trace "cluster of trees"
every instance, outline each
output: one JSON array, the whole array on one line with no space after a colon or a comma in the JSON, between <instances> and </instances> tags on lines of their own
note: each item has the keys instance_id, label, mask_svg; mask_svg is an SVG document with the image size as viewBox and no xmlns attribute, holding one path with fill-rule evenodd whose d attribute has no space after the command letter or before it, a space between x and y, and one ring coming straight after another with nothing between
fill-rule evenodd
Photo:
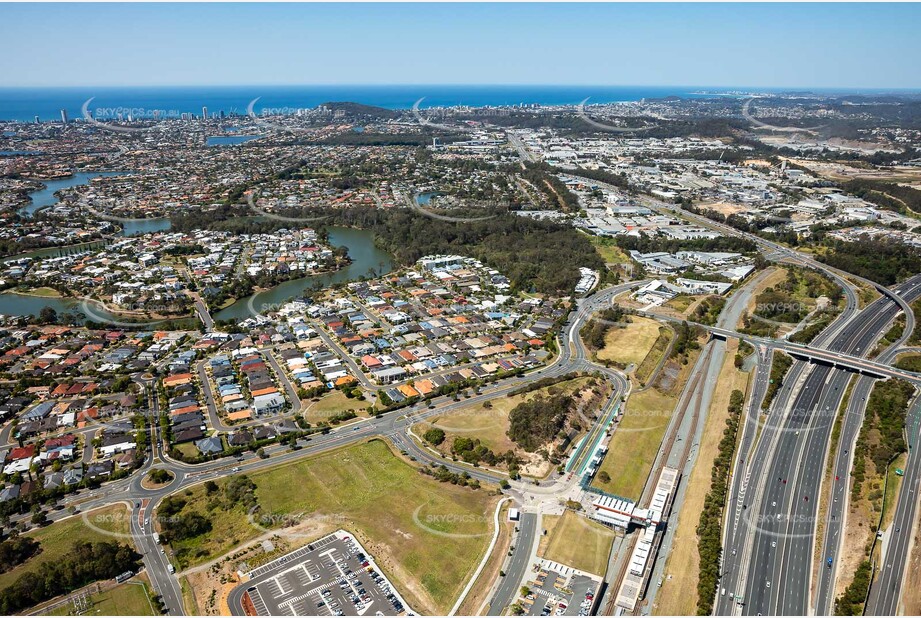
<instances>
[{"instance_id":1,"label":"cluster of trees","mask_svg":"<svg viewBox=\"0 0 921 618\"><path fill-rule=\"evenodd\" d=\"M674 327L675 333L675 338L672 350L671 357L676 358L684 357L691 351L699 348L699 344L697 340L701 333L699 327L689 325L686 321Z\"/></svg>"},{"instance_id":2,"label":"cluster of trees","mask_svg":"<svg viewBox=\"0 0 921 618\"><path fill-rule=\"evenodd\" d=\"M744 341L740 341L734 360L734 364L736 368L740 368L743 366L745 358L752 354L755 350L751 345Z\"/></svg>"},{"instance_id":3,"label":"cluster of trees","mask_svg":"<svg viewBox=\"0 0 921 618\"><path fill-rule=\"evenodd\" d=\"M113 578L124 572L137 570L140 564L140 555L128 546L113 542L75 542L69 550L54 560L42 563L35 571L24 573L9 586L0 591L0 612L6 615L10 615L59 595L67 593L96 581Z\"/></svg>"},{"instance_id":4,"label":"cluster of trees","mask_svg":"<svg viewBox=\"0 0 921 618\"><path fill-rule=\"evenodd\" d=\"M496 268L508 277L514 289L552 294L570 294L579 279L579 265L602 271L604 264L588 238L570 226L507 214L499 214L488 220L466 222L462 224L425 217L406 209L350 209L337 212L335 218L337 223L370 229L376 236L376 242L401 264L411 264L425 255L458 253L472 256Z\"/></svg>"},{"instance_id":5,"label":"cluster of trees","mask_svg":"<svg viewBox=\"0 0 921 618\"><path fill-rule=\"evenodd\" d=\"M353 419L357 417L356 413L352 410L347 410L335 414L327 418L327 423L331 425L335 425L345 421Z\"/></svg>"},{"instance_id":6,"label":"cluster of trees","mask_svg":"<svg viewBox=\"0 0 921 618\"><path fill-rule=\"evenodd\" d=\"M921 213L921 191L900 184L864 178L860 178L849 181L842 186L845 190L865 200L873 203L883 208L904 214Z\"/></svg>"},{"instance_id":7,"label":"cluster of trees","mask_svg":"<svg viewBox=\"0 0 921 618\"><path fill-rule=\"evenodd\" d=\"M797 299L804 298L814 299L826 295L834 306L840 301L843 292L839 286L820 273L800 268L786 267L786 279L776 286L767 288L757 296L755 314L761 318L790 323L799 323L810 311L811 307Z\"/></svg>"},{"instance_id":8,"label":"cluster of trees","mask_svg":"<svg viewBox=\"0 0 921 618\"><path fill-rule=\"evenodd\" d=\"M163 535L167 541L188 539L197 537L212 530L212 523L206 513L218 510L230 510L240 507L248 512L258 505L255 494L256 484L246 475L231 477L223 486L209 479L204 485L205 495L208 500L205 505L205 513L185 508L191 504L185 495L175 495L165 498L158 509Z\"/></svg>"},{"instance_id":9,"label":"cluster of trees","mask_svg":"<svg viewBox=\"0 0 921 618\"><path fill-rule=\"evenodd\" d=\"M528 452L533 452L560 434L565 427L568 415L573 403L572 397L567 394L560 393L549 397L537 397L533 400L520 403L509 413L509 428L507 432L508 437Z\"/></svg>"},{"instance_id":10,"label":"cluster of trees","mask_svg":"<svg viewBox=\"0 0 921 618\"><path fill-rule=\"evenodd\" d=\"M808 344L826 328L830 325L834 318L833 314L827 312L823 312L818 319L814 320L809 325L798 331L789 337L790 341L795 343Z\"/></svg>"},{"instance_id":11,"label":"cluster of trees","mask_svg":"<svg viewBox=\"0 0 921 618\"><path fill-rule=\"evenodd\" d=\"M914 390L910 384L902 380L890 379L875 384L866 405L866 417L855 448L854 479L852 495L855 499L860 496L862 486L866 476L866 459L872 461L878 475L882 475L890 461L907 449L904 437L905 419L908 406Z\"/></svg>"},{"instance_id":12,"label":"cluster of trees","mask_svg":"<svg viewBox=\"0 0 921 618\"><path fill-rule=\"evenodd\" d=\"M711 615L713 607L713 601L720 576L719 569L721 549L721 523L729 489L729 477L739 424L744 403L744 393L739 390L733 390L730 396L729 415L713 466L710 490L705 499L697 528L699 554L700 558L700 574L698 582L698 615Z\"/></svg>"},{"instance_id":13,"label":"cluster of trees","mask_svg":"<svg viewBox=\"0 0 921 618\"><path fill-rule=\"evenodd\" d=\"M0 544L0 573L4 573L23 563L30 558L38 553L41 550L39 542L30 537L14 534Z\"/></svg>"},{"instance_id":14,"label":"cluster of trees","mask_svg":"<svg viewBox=\"0 0 921 618\"><path fill-rule=\"evenodd\" d=\"M473 489L478 489L480 485L479 481L471 477L468 472L460 473L451 472L445 465L436 466L433 464L431 468L427 467L423 467L419 468L421 473L431 476L440 482L444 482L469 487Z\"/></svg>"},{"instance_id":15,"label":"cluster of trees","mask_svg":"<svg viewBox=\"0 0 921 618\"><path fill-rule=\"evenodd\" d=\"M578 196L571 191L559 178L556 174L556 169L545 163L528 163L523 171L519 172L521 176L544 194L548 202L552 204L558 204L561 210L571 212L579 210Z\"/></svg>"},{"instance_id":16,"label":"cluster of trees","mask_svg":"<svg viewBox=\"0 0 921 618\"><path fill-rule=\"evenodd\" d=\"M871 581L871 565L869 560L864 560L858 567L854 574L854 578L841 596L836 599L835 604L835 615L842 616L862 616L864 604Z\"/></svg>"},{"instance_id":17,"label":"cluster of trees","mask_svg":"<svg viewBox=\"0 0 921 618\"><path fill-rule=\"evenodd\" d=\"M201 514L196 512L185 512L184 509L188 502L184 497L176 496L168 496L162 503L158 510L158 514L161 525L161 530L166 541L175 540L181 540L194 537L209 531L211 527L211 522Z\"/></svg>"},{"instance_id":18,"label":"cluster of trees","mask_svg":"<svg viewBox=\"0 0 921 618\"><path fill-rule=\"evenodd\" d=\"M755 315L765 319L795 324L799 322L809 313L810 309L805 303L799 302L787 293L773 287L768 287L756 297Z\"/></svg>"},{"instance_id":19,"label":"cluster of trees","mask_svg":"<svg viewBox=\"0 0 921 618\"><path fill-rule=\"evenodd\" d=\"M584 343L592 350L599 350L604 348L606 335L617 324L625 323L630 321L626 311L615 303L612 307L602 310L599 314L600 319L592 319L580 330L580 335Z\"/></svg>"},{"instance_id":20,"label":"cluster of trees","mask_svg":"<svg viewBox=\"0 0 921 618\"><path fill-rule=\"evenodd\" d=\"M443 443L445 439L445 433L442 429L436 428L429 428L423 435L423 439L434 446L437 446Z\"/></svg>"},{"instance_id":21,"label":"cluster of trees","mask_svg":"<svg viewBox=\"0 0 921 618\"><path fill-rule=\"evenodd\" d=\"M684 250L690 250L714 252L726 252L749 253L755 252L757 248L754 242L748 239L734 236L720 236L715 238L685 239L666 238L642 234L638 236L620 235L615 238L618 247L625 251L635 250L642 253L657 252L664 252L673 253Z\"/></svg>"},{"instance_id":22,"label":"cluster of trees","mask_svg":"<svg viewBox=\"0 0 921 618\"><path fill-rule=\"evenodd\" d=\"M484 220L458 223L426 217L407 209L389 209L348 208L331 211L305 210L304 216L329 215L325 223L367 229L375 233L375 242L394 257L396 263L402 265L412 264L424 255L457 253L472 256L494 267L508 276L514 289L551 294L570 294L580 277L579 265L602 271L604 264L587 237L568 225L547 221L540 221L503 212L478 210L466 214L473 217L482 217L496 213L494 217ZM259 233L275 231L285 222L242 215L242 209L230 205L211 210L183 211L172 223L177 232L198 229L215 229L240 233Z\"/></svg>"},{"instance_id":23,"label":"cluster of trees","mask_svg":"<svg viewBox=\"0 0 921 618\"><path fill-rule=\"evenodd\" d=\"M692 313L692 321L708 325L715 325L720 314L727 300L724 297L716 295L712 295L703 299L698 305Z\"/></svg>"},{"instance_id":24,"label":"cluster of trees","mask_svg":"<svg viewBox=\"0 0 921 618\"><path fill-rule=\"evenodd\" d=\"M776 287L789 294L794 294L799 290L810 298L817 298L821 296L827 296L834 305L841 299L843 292L839 285L820 272L809 269L786 267L787 273L785 281Z\"/></svg>"},{"instance_id":25,"label":"cluster of trees","mask_svg":"<svg viewBox=\"0 0 921 618\"><path fill-rule=\"evenodd\" d=\"M546 377L527 384L521 387L509 392L507 396L511 397L546 388L550 386L577 378L580 375L576 372L570 372L563 375L555 377Z\"/></svg>"},{"instance_id":26,"label":"cluster of trees","mask_svg":"<svg viewBox=\"0 0 921 618\"><path fill-rule=\"evenodd\" d=\"M850 242L828 239L829 251L821 255L818 259L832 266L887 286L894 284L921 271L921 250L907 245L895 239L861 236L857 241Z\"/></svg>"},{"instance_id":27,"label":"cluster of trees","mask_svg":"<svg viewBox=\"0 0 921 618\"><path fill-rule=\"evenodd\" d=\"M148 474L148 479L153 483L159 484L168 482L172 480L173 474L169 470L162 468L156 468L151 470Z\"/></svg>"},{"instance_id":28,"label":"cluster of trees","mask_svg":"<svg viewBox=\"0 0 921 618\"><path fill-rule=\"evenodd\" d=\"M880 347L887 347L903 336L905 328L905 316L900 314L889 330L884 335L880 342Z\"/></svg>"},{"instance_id":29,"label":"cluster of trees","mask_svg":"<svg viewBox=\"0 0 921 618\"><path fill-rule=\"evenodd\" d=\"M784 378L793 363L793 359L785 353L775 350L772 363L770 375L770 381L766 390L761 406L762 410L768 410L776 394L783 383Z\"/></svg>"},{"instance_id":30,"label":"cluster of trees","mask_svg":"<svg viewBox=\"0 0 921 618\"><path fill-rule=\"evenodd\" d=\"M223 492L223 504L225 508L229 509L239 505L248 510L256 505L256 495L255 497L256 484L246 475L234 476L224 485ZM206 487L206 491L210 488Z\"/></svg>"},{"instance_id":31,"label":"cluster of trees","mask_svg":"<svg viewBox=\"0 0 921 618\"><path fill-rule=\"evenodd\" d=\"M327 145L368 146L405 146L418 147L430 145L435 134L429 132L417 133L382 133L362 131L362 132L349 131L328 137L318 141L308 143ZM460 139L460 135L452 134L438 135L441 143L451 143Z\"/></svg>"},{"instance_id":32,"label":"cluster of trees","mask_svg":"<svg viewBox=\"0 0 921 618\"><path fill-rule=\"evenodd\" d=\"M567 173L572 173L575 175L618 187L622 189L630 190L630 185L625 173L616 174L605 170L595 169L589 169L578 167L571 172L566 170Z\"/></svg>"},{"instance_id":33,"label":"cluster of trees","mask_svg":"<svg viewBox=\"0 0 921 618\"><path fill-rule=\"evenodd\" d=\"M752 319L752 316L747 312L742 315L742 325L739 332L756 336L767 337L774 338L778 330L778 326L767 321L758 319Z\"/></svg>"},{"instance_id":34,"label":"cluster of trees","mask_svg":"<svg viewBox=\"0 0 921 618\"><path fill-rule=\"evenodd\" d=\"M498 455L482 444L478 438L460 437L455 437L452 443L451 450L454 455L467 463L477 465L482 462L492 466L502 463L506 464L510 471L517 472L520 462L518 458L513 451L509 450L504 454Z\"/></svg>"},{"instance_id":35,"label":"cluster of trees","mask_svg":"<svg viewBox=\"0 0 921 618\"><path fill-rule=\"evenodd\" d=\"M201 245L196 243L194 244L179 244L168 247L164 249L164 253L171 256L178 256L199 255L206 254L207 250Z\"/></svg>"}]
</instances>

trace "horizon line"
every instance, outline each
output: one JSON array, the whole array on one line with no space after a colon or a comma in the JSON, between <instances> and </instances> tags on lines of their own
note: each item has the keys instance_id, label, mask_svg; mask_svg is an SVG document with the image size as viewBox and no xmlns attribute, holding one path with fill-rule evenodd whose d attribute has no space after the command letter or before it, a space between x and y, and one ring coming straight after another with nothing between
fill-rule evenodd
<instances>
[{"instance_id":1,"label":"horizon line","mask_svg":"<svg viewBox=\"0 0 921 618\"><path fill-rule=\"evenodd\" d=\"M283 83L261 84L234 83L220 84L73 84L51 85L47 84L15 85L0 85L0 89L20 90L37 89L75 89L98 88L106 89L177 88L314 88L343 87L371 87L388 88L411 87L448 87L461 88L465 87L508 88L536 87L553 88L663 88L739 90L754 90L758 89L800 91L872 91L895 92L902 91L921 92L921 86L791 86L736 85L650 84L553 83L462 83L458 82L436 83L360 83Z\"/></svg>"}]
</instances>

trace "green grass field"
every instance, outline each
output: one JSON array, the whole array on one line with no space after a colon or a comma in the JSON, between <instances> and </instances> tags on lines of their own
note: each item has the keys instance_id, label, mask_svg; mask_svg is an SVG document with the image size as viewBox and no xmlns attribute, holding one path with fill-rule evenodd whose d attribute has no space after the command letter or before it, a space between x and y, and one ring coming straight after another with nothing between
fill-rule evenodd
<instances>
[{"instance_id":1,"label":"green grass field","mask_svg":"<svg viewBox=\"0 0 921 618\"><path fill-rule=\"evenodd\" d=\"M146 574L130 580L142 583L124 583L110 590L89 596L90 610L80 615L125 616L150 616L159 615L153 608L149 595ZM73 615L73 604L67 604L53 610L47 615L64 616Z\"/></svg>"},{"instance_id":2,"label":"green grass field","mask_svg":"<svg viewBox=\"0 0 921 618\"><path fill-rule=\"evenodd\" d=\"M345 527L359 531L375 542L388 545L391 556L404 573L396 573L398 581L409 575L418 581L434 602L439 614L448 611L489 543L495 498L482 491L440 483L421 474L393 455L384 441L374 441L251 477L258 486L257 497L265 512L280 513L314 512L342 518L348 522ZM298 486L300 491L292 493L291 486Z\"/></svg>"},{"instance_id":3,"label":"green grass field","mask_svg":"<svg viewBox=\"0 0 921 618\"><path fill-rule=\"evenodd\" d=\"M449 610L491 539L492 518L497 498L484 488L476 490L439 482L422 474L393 454L385 442L375 440L249 475L257 487L256 495L262 514L301 520L316 516L370 540L368 549L408 595L412 607L424 613L443 614ZM193 488L185 508L208 514L212 521L212 531L200 537L183 541L173 547L185 551L185 564L199 564L222 555L232 548L265 532L250 524L243 508L207 510L203 487Z\"/></svg>"},{"instance_id":4,"label":"green grass field","mask_svg":"<svg viewBox=\"0 0 921 618\"><path fill-rule=\"evenodd\" d=\"M194 458L200 455L200 452L195 445L194 442L188 442L176 445L175 444L175 448L185 456L189 458Z\"/></svg>"},{"instance_id":5,"label":"green grass field","mask_svg":"<svg viewBox=\"0 0 921 618\"><path fill-rule=\"evenodd\" d=\"M640 364L651 349L659 335L660 324L655 320L648 318L632 316L629 324L623 328L611 328L605 336L605 347L597 352L597 357L601 360L608 360L625 364Z\"/></svg>"},{"instance_id":6,"label":"green grass field","mask_svg":"<svg viewBox=\"0 0 921 618\"><path fill-rule=\"evenodd\" d=\"M676 397L665 394L654 388L630 395L622 418L609 445L609 450L591 484L605 492L638 501L677 401ZM606 484L599 479L604 471L612 479Z\"/></svg>"},{"instance_id":7,"label":"green grass field","mask_svg":"<svg viewBox=\"0 0 921 618\"><path fill-rule=\"evenodd\" d=\"M209 508L210 501L201 485L181 492L177 495L188 501L182 513L198 512L211 521L212 530L200 536L184 539L171 541L170 545L174 552L174 561L180 570L190 567L220 556L264 532L253 525L244 509Z\"/></svg>"},{"instance_id":8,"label":"green grass field","mask_svg":"<svg viewBox=\"0 0 921 618\"><path fill-rule=\"evenodd\" d=\"M612 530L573 511L567 510L561 519L555 522L552 530L549 534L550 538L543 556L545 558L592 574L603 575L606 567L613 542L616 536Z\"/></svg>"},{"instance_id":9,"label":"green grass field","mask_svg":"<svg viewBox=\"0 0 921 618\"><path fill-rule=\"evenodd\" d=\"M39 287L30 290L29 293L30 295L42 297L61 297L61 294L56 290L52 288L48 287Z\"/></svg>"},{"instance_id":10,"label":"green grass field","mask_svg":"<svg viewBox=\"0 0 921 618\"><path fill-rule=\"evenodd\" d=\"M34 572L44 563L54 561L65 555L74 543L79 541L100 542L116 542L133 546L129 538L106 534L104 530L128 535L129 523L127 507L121 503L90 511L83 515L77 515L25 534L40 542L41 551L26 562L0 575L0 589L10 585L24 573ZM86 525L84 517L101 530L96 530Z\"/></svg>"},{"instance_id":11,"label":"green grass field","mask_svg":"<svg viewBox=\"0 0 921 618\"><path fill-rule=\"evenodd\" d=\"M664 306L673 309L678 312L684 314L687 310L695 301L697 297L684 294L681 294L666 302Z\"/></svg>"},{"instance_id":12,"label":"green grass field","mask_svg":"<svg viewBox=\"0 0 921 618\"><path fill-rule=\"evenodd\" d=\"M322 421L326 421L332 416L350 409L354 410L359 415L364 416L363 410L370 404L366 401L360 401L354 398L350 399L340 390L336 389L322 396L315 402L311 400L306 401L307 410L304 414L305 419L311 423L318 423Z\"/></svg>"}]
</instances>

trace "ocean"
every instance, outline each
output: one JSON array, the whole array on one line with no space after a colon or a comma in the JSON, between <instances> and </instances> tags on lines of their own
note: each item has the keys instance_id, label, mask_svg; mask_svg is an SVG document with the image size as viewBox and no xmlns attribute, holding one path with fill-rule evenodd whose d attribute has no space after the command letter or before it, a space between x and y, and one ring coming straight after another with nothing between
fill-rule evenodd
<instances>
[{"instance_id":1,"label":"ocean","mask_svg":"<svg viewBox=\"0 0 921 618\"><path fill-rule=\"evenodd\" d=\"M119 111L131 110L134 117L170 117L184 113L201 114L203 107L207 107L209 115L223 111L225 115L244 115L250 102L258 97L254 110L257 114L269 108L280 113L291 113L297 109L312 108L325 102L349 101L391 109L410 109L418 99L425 97L420 108L461 105L476 107L525 104L555 105L577 104L589 96L589 103L630 101L669 96L693 97L704 91L712 93L730 92L726 89L686 87L574 86L395 85L391 86L332 85L326 86L144 87L0 88L0 120L32 122L36 115L44 121L61 119L60 109L65 109L72 120L82 116L81 108L88 99L94 98L87 108L97 116L112 116ZM107 114L98 114L97 110L105 110Z\"/></svg>"}]
</instances>

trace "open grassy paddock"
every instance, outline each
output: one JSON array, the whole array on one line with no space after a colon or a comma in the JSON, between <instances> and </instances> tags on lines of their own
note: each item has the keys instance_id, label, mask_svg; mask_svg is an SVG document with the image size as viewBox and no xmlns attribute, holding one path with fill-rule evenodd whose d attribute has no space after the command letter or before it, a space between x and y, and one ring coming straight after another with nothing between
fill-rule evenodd
<instances>
[{"instance_id":1,"label":"open grassy paddock","mask_svg":"<svg viewBox=\"0 0 921 618\"><path fill-rule=\"evenodd\" d=\"M76 615L129 616L150 616L159 615L150 599L150 593L146 574L142 574L111 589L88 596L90 609L82 614L75 614L73 603L62 605L49 612L49 615L61 616Z\"/></svg>"},{"instance_id":2,"label":"open grassy paddock","mask_svg":"<svg viewBox=\"0 0 921 618\"><path fill-rule=\"evenodd\" d=\"M307 421L313 424L328 420L332 416L346 411L351 409L360 416L364 415L364 409L369 405L369 401L363 401L353 398L348 398L340 389L336 389L321 396L318 401L308 400L304 402L306 408L303 415Z\"/></svg>"},{"instance_id":3,"label":"open grassy paddock","mask_svg":"<svg viewBox=\"0 0 921 618\"><path fill-rule=\"evenodd\" d=\"M604 261L608 264L629 264L631 260L628 254L618 247L615 240L594 235L591 235L590 241Z\"/></svg>"},{"instance_id":4,"label":"open grassy paddock","mask_svg":"<svg viewBox=\"0 0 921 618\"><path fill-rule=\"evenodd\" d=\"M616 535L612 530L568 509L548 534L550 538L542 557L592 574L603 575L607 564L612 545Z\"/></svg>"},{"instance_id":5,"label":"open grassy paddock","mask_svg":"<svg viewBox=\"0 0 921 618\"><path fill-rule=\"evenodd\" d=\"M476 490L437 481L423 474L393 453L385 441L373 440L249 475L257 488L255 492L261 514L280 524L285 518L297 522L315 520L328 521L333 528L345 528L359 536L381 565L405 594L412 607L424 613L443 614L448 611L491 540L493 514L498 497L485 488ZM199 564L223 555L233 548L266 532L250 523L248 514L242 506L209 511L203 485L192 489L183 513L192 510L204 514L212 520L212 531L173 546L184 551L186 565Z\"/></svg>"},{"instance_id":6,"label":"open grassy paddock","mask_svg":"<svg viewBox=\"0 0 921 618\"><path fill-rule=\"evenodd\" d=\"M677 402L677 397L662 392L655 387L629 395L623 416L616 429L609 445L609 450L591 484L606 492L634 500L639 498ZM599 479L604 471L612 479L606 484Z\"/></svg>"},{"instance_id":7,"label":"open grassy paddock","mask_svg":"<svg viewBox=\"0 0 921 618\"><path fill-rule=\"evenodd\" d=\"M35 572L43 563L55 561L67 553L74 543L82 541L97 542L116 542L133 546L130 538L110 535L104 532L108 531L124 534L129 534L129 523L127 506L123 504L115 504L88 512L83 515L78 514L69 518L26 533L40 543L40 552L22 564L0 575L0 588L5 588L25 573ZM100 529L96 530L88 526L84 518Z\"/></svg>"},{"instance_id":8,"label":"open grassy paddock","mask_svg":"<svg viewBox=\"0 0 921 618\"><path fill-rule=\"evenodd\" d=\"M659 335L660 323L653 319L635 316L631 316L631 322L623 328L611 328L605 338L605 347L597 352L598 359L604 361L606 360L626 364L640 364L651 350Z\"/></svg>"}]
</instances>

